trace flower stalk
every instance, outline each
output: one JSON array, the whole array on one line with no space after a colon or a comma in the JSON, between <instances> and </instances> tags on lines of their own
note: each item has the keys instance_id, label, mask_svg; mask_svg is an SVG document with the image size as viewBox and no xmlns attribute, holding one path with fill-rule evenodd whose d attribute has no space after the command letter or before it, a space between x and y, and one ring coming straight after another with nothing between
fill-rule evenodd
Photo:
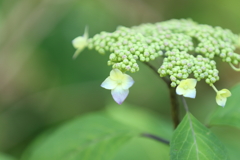
<instances>
[{"instance_id":1,"label":"flower stalk","mask_svg":"<svg viewBox=\"0 0 240 160\"><path fill-rule=\"evenodd\" d=\"M176 93L175 88L171 87L171 82L168 78L164 77L161 77L167 86L169 90L169 94L171 106L171 113L172 119L174 126L174 128L178 128L176 127L178 126L180 122L179 113L179 106L178 97ZM159 76L159 74L157 70L154 66L147 62L143 63L146 65L157 74L158 78Z\"/></svg>"}]
</instances>

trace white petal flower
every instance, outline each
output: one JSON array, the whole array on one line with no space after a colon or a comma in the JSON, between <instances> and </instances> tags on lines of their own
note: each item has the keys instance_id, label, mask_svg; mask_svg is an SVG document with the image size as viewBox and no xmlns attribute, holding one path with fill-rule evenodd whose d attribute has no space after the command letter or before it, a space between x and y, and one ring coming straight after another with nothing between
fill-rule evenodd
<instances>
[{"instance_id":1,"label":"white petal flower","mask_svg":"<svg viewBox=\"0 0 240 160\"><path fill-rule=\"evenodd\" d=\"M196 91L195 86L196 88L197 80L195 79L185 79L187 80L182 80L179 85L178 85L176 89L176 93L179 95L183 95L184 97L195 98L196 96Z\"/></svg>"},{"instance_id":2,"label":"white petal flower","mask_svg":"<svg viewBox=\"0 0 240 160\"><path fill-rule=\"evenodd\" d=\"M87 41L88 39L88 29L86 26L85 31L83 36L75 37L77 38L73 39L72 43L75 49L77 49L74 54L73 56L74 60L84 48L87 47L88 43Z\"/></svg>"},{"instance_id":3,"label":"white petal flower","mask_svg":"<svg viewBox=\"0 0 240 160\"><path fill-rule=\"evenodd\" d=\"M126 98L128 95L129 91L128 89L134 84L134 80L129 75L125 74L123 74L120 70L116 69L114 69L110 72L110 76L107 78L105 80L100 86L106 89L112 90L111 93L113 97L113 98L118 104L122 104L122 103Z\"/></svg>"},{"instance_id":4,"label":"white petal flower","mask_svg":"<svg viewBox=\"0 0 240 160\"><path fill-rule=\"evenodd\" d=\"M225 106L227 100L228 99L226 98L231 96L231 92L230 91L226 89L221 89L223 90L217 91L216 100L217 104L223 107Z\"/></svg>"}]
</instances>

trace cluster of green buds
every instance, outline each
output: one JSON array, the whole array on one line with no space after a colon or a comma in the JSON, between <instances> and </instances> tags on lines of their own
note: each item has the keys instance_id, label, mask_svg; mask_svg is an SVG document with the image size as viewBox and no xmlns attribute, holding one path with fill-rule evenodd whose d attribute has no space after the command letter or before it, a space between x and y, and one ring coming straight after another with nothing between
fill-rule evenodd
<instances>
[{"instance_id":1,"label":"cluster of green buds","mask_svg":"<svg viewBox=\"0 0 240 160\"><path fill-rule=\"evenodd\" d=\"M190 20L180 19L182 20L172 20L151 24L144 24L130 28L124 27L118 27L117 30L111 33L107 32L101 32L100 34L96 34L93 38L88 38L87 30L85 30L85 34L74 39L73 44L77 50L74 55L74 59L86 46L90 49L94 49L101 54L110 53L107 64L112 66L113 70L111 72L109 77L103 82L102 87L112 90L112 95L115 101L120 104L124 101L128 94L128 89L133 85L134 81L129 75L124 73L128 71L132 73L139 71L138 61L147 62L154 60L159 57L163 58L163 62L158 70L159 75L162 77L169 77L172 87L176 87L176 93L186 97L195 98L196 94L196 90L195 88L197 81L203 80L212 87L217 92L216 101L220 106L224 106L226 102L226 98L232 94L226 89L218 91L214 85L215 82L219 80L218 72L214 58L218 57L222 59L223 62L227 62L235 71L240 71L240 68L235 66L240 64L240 55L235 52L236 48L240 46L240 37L229 30L218 27L214 27L207 25L198 24Z\"/></svg>"},{"instance_id":2,"label":"cluster of green buds","mask_svg":"<svg viewBox=\"0 0 240 160\"><path fill-rule=\"evenodd\" d=\"M206 83L211 84L215 83L218 79L219 81L218 71L216 68L216 62L207 58L205 58L201 55L197 55L195 58L194 56L189 54L185 51L180 51L176 49L174 50L165 52L166 57L164 58L162 66L158 69L158 73L159 73L161 77L169 76L171 81L172 81L171 86L175 87L179 84L182 79L186 79L192 74L199 82L201 79L205 79Z\"/></svg>"}]
</instances>

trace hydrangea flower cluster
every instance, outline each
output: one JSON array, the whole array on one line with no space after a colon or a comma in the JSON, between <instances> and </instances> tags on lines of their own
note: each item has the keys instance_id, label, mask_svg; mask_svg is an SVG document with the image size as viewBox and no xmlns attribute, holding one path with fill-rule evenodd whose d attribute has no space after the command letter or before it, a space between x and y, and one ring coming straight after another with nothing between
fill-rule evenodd
<instances>
[{"instance_id":1,"label":"hydrangea flower cluster","mask_svg":"<svg viewBox=\"0 0 240 160\"><path fill-rule=\"evenodd\" d=\"M223 90L218 91L214 85L215 82L219 80L218 71L216 67L215 57L221 58L223 62L227 62L234 70L239 71L240 69L235 66L240 64L240 55L235 53L236 47L240 47L240 37L229 30L218 27L214 27L207 25L198 24L190 20L180 19L182 20L171 20L154 24L143 24L129 28L121 26L117 28L117 30L111 33L107 32L102 32L96 35L92 38L88 38L86 30L84 36L73 39L73 44L77 51L74 57L86 47L97 50L101 55L110 52L108 64L112 66L113 70L112 72L120 74L116 77L122 77L128 71L132 73L139 71L139 66L137 61L148 62L159 57L163 57L163 62L158 71L159 75L162 77L168 76L170 78L172 87L177 87L176 93L186 97L195 98L196 94L195 88L197 81L203 80L212 87L217 92L216 101L220 106L224 106L226 102L226 98L230 96L229 90L223 89L227 94L222 94ZM129 93L124 89L118 89L119 94L112 94L116 102L122 103ZM127 89L133 84L133 80L129 78L122 78L120 84L130 84ZM106 83L116 84L116 79L112 78L110 73L110 78L103 83L103 87L108 86ZM123 90L125 90L124 96L119 98ZM107 87L107 89L112 89L117 86Z\"/></svg>"}]
</instances>

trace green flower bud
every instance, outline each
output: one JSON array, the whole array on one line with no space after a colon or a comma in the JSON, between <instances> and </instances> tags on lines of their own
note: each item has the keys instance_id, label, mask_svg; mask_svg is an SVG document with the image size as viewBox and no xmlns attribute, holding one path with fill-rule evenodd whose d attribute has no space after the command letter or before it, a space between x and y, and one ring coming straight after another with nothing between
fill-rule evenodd
<instances>
[{"instance_id":1,"label":"green flower bud","mask_svg":"<svg viewBox=\"0 0 240 160\"><path fill-rule=\"evenodd\" d=\"M209 80L213 83L217 82L215 81L217 80L213 77Z\"/></svg>"},{"instance_id":2,"label":"green flower bud","mask_svg":"<svg viewBox=\"0 0 240 160\"><path fill-rule=\"evenodd\" d=\"M107 62L108 66L112 65L114 64L110 61Z\"/></svg>"},{"instance_id":3,"label":"green flower bud","mask_svg":"<svg viewBox=\"0 0 240 160\"><path fill-rule=\"evenodd\" d=\"M140 51L136 51L135 54L136 55L140 55Z\"/></svg>"},{"instance_id":4,"label":"green flower bud","mask_svg":"<svg viewBox=\"0 0 240 160\"><path fill-rule=\"evenodd\" d=\"M189 75L187 74L183 74L182 78L185 79L187 79Z\"/></svg>"},{"instance_id":5,"label":"green flower bud","mask_svg":"<svg viewBox=\"0 0 240 160\"><path fill-rule=\"evenodd\" d=\"M229 57L227 57L226 60L226 62L231 62L231 58Z\"/></svg>"},{"instance_id":6,"label":"green flower bud","mask_svg":"<svg viewBox=\"0 0 240 160\"><path fill-rule=\"evenodd\" d=\"M170 76L171 81L176 81L177 80L176 77L172 76Z\"/></svg>"},{"instance_id":7,"label":"green flower bud","mask_svg":"<svg viewBox=\"0 0 240 160\"><path fill-rule=\"evenodd\" d=\"M176 87L178 85L174 82L172 82L171 85L171 87Z\"/></svg>"},{"instance_id":8,"label":"green flower bud","mask_svg":"<svg viewBox=\"0 0 240 160\"><path fill-rule=\"evenodd\" d=\"M126 66L123 62L121 65L121 68L126 68Z\"/></svg>"},{"instance_id":9,"label":"green flower bud","mask_svg":"<svg viewBox=\"0 0 240 160\"><path fill-rule=\"evenodd\" d=\"M204 81L208 84L211 84L210 78L209 80L208 78Z\"/></svg>"},{"instance_id":10,"label":"green flower bud","mask_svg":"<svg viewBox=\"0 0 240 160\"><path fill-rule=\"evenodd\" d=\"M128 72L131 68L129 65L125 67L125 68Z\"/></svg>"},{"instance_id":11,"label":"green flower bud","mask_svg":"<svg viewBox=\"0 0 240 160\"><path fill-rule=\"evenodd\" d=\"M137 71L136 70L135 68L131 68L131 70L129 70L133 73Z\"/></svg>"},{"instance_id":12,"label":"green flower bud","mask_svg":"<svg viewBox=\"0 0 240 160\"><path fill-rule=\"evenodd\" d=\"M177 76L178 78L182 78L183 74L182 76L182 73L178 73Z\"/></svg>"},{"instance_id":13,"label":"green flower bud","mask_svg":"<svg viewBox=\"0 0 240 160\"><path fill-rule=\"evenodd\" d=\"M124 64L128 64L129 62L129 60L128 59L124 59L123 62Z\"/></svg>"},{"instance_id":14,"label":"green flower bud","mask_svg":"<svg viewBox=\"0 0 240 160\"><path fill-rule=\"evenodd\" d=\"M150 58L152 60L156 59L155 58L155 56L151 55Z\"/></svg>"},{"instance_id":15,"label":"green flower bud","mask_svg":"<svg viewBox=\"0 0 240 160\"><path fill-rule=\"evenodd\" d=\"M140 61L145 61L146 59L144 57L140 57Z\"/></svg>"}]
</instances>

